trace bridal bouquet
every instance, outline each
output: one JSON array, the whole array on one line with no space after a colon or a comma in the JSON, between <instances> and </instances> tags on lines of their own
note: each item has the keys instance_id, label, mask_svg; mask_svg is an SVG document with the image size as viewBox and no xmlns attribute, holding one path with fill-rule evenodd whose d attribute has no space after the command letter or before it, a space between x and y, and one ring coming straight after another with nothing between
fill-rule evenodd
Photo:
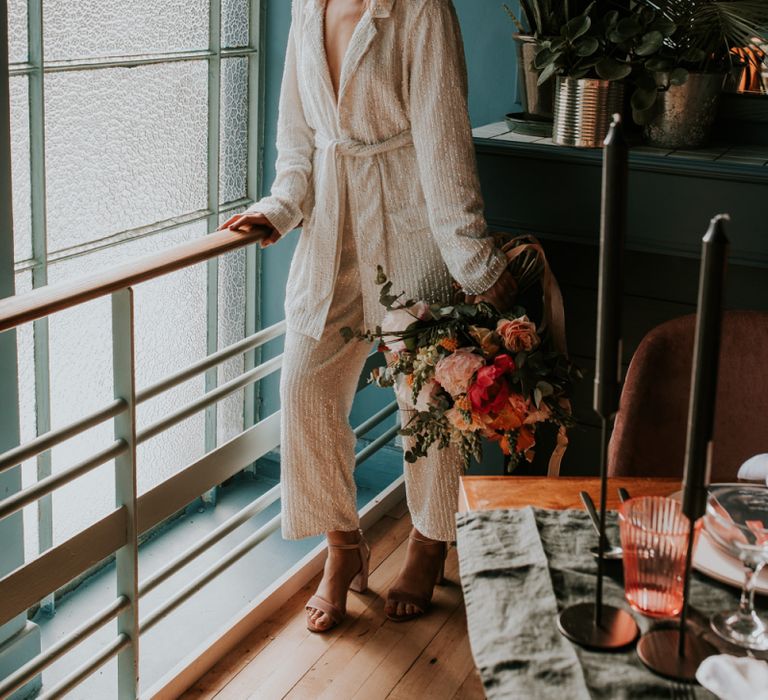
<instances>
[{"instance_id":1,"label":"bridal bouquet","mask_svg":"<svg viewBox=\"0 0 768 700\"><path fill-rule=\"evenodd\" d=\"M387 367L374 369L369 381L383 387L394 387L402 403L413 408L401 434L413 438L404 458L410 462L426 455L428 448L436 443L440 449L456 443L467 468L472 456L479 460L482 456L482 437L497 442L508 459L509 469L533 458L537 426L546 422L556 424L565 443L565 428L572 424L569 401L574 383L581 373L559 349L547 324L537 326L519 305L502 314L488 303L459 303L447 306L433 305L392 294L392 284L379 266L377 281L381 286L380 300L387 310L381 326L372 331L341 330L346 339L359 338L378 342L380 350L388 355ZM510 268L515 275L520 292L541 278L540 245L518 240L513 243Z\"/></svg>"}]
</instances>

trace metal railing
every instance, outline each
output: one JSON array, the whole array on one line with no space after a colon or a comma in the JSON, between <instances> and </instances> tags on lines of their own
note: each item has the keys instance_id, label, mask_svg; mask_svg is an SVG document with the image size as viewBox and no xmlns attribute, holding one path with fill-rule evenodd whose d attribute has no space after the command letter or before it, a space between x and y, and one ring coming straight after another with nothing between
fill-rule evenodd
<instances>
[{"instance_id":1,"label":"metal railing","mask_svg":"<svg viewBox=\"0 0 768 700\"><path fill-rule=\"evenodd\" d=\"M118 697L134 700L139 692L138 638L279 528L279 514L248 536L147 615L139 619L139 600L279 498L279 487L272 488L146 579L138 580L138 537L279 445L279 412L272 414L211 451L139 497L137 493L136 446L233 393L280 370L282 356L274 357L217 387L137 433L136 406L232 358L251 351L284 334L285 322L268 327L139 391L135 385L134 320L133 286L257 242L260 231L240 235L223 231L82 279L42 288L0 301L0 332L102 296L112 296L113 401L96 412L0 454L0 474L105 421L114 421L114 443L100 452L55 473L0 501L0 520L114 459L116 508L105 517L0 579L0 626L114 553L116 561L117 595L108 606L0 682L0 699L18 690L107 623L117 618L116 637L94 656L42 694L44 698L61 697L116 655L118 662ZM354 430L359 438L398 411L395 400ZM399 429L394 425L357 454L357 465L393 438Z\"/></svg>"}]
</instances>

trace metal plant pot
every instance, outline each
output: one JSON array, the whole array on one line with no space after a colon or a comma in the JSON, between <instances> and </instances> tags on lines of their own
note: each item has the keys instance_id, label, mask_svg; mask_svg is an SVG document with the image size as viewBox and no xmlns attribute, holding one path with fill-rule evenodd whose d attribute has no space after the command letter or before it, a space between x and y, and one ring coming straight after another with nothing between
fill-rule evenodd
<instances>
[{"instance_id":1,"label":"metal plant pot","mask_svg":"<svg viewBox=\"0 0 768 700\"><path fill-rule=\"evenodd\" d=\"M597 79L557 77L555 92L553 134L553 142L560 145L592 148L601 147L606 136L613 113L622 112L623 105L624 85L618 82Z\"/></svg>"},{"instance_id":2,"label":"metal plant pot","mask_svg":"<svg viewBox=\"0 0 768 700\"><path fill-rule=\"evenodd\" d=\"M550 79L541 86L537 84L541 72L534 65L534 60L537 49L537 45L534 36L515 34L514 38L516 42L518 75L518 84L524 112L526 116L535 119L551 121L553 117L553 103L554 81Z\"/></svg>"},{"instance_id":3,"label":"metal plant pot","mask_svg":"<svg viewBox=\"0 0 768 700\"><path fill-rule=\"evenodd\" d=\"M690 73L686 82L682 85L674 85L659 92L654 108L654 115L644 128L644 138L649 145L662 148L693 148L703 145L709 137L716 114L723 85L726 75L718 73ZM667 73L656 73L658 86L666 86L668 82Z\"/></svg>"}]
</instances>

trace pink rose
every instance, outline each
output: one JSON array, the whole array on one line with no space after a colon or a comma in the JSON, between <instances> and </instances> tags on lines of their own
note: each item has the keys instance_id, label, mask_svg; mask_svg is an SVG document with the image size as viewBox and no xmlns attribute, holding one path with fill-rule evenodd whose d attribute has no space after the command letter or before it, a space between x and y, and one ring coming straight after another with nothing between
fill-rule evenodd
<instances>
[{"instance_id":1,"label":"pink rose","mask_svg":"<svg viewBox=\"0 0 768 700\"><path fill-rule=\"evenodd\" d=\"M486 363L482 356L475 353L469 348L459 348L455 351L439 360L435 368L435 379L454 397L466 393L474 375Z\"/></svg>"},{"instance_id":2,"label":"pink rose","mask_svg":"<svg viewBox=\"0 0 768 700\"><path fill-rule=\"evenodd\" d=\"M540 344L540 340L536 332L536 325L525 316L513 320L503 319L499 320L496 330L501 337L504 344L507 349L513 352L525 351L529 352L534 349Z\"/></svg>"}]
</instances>

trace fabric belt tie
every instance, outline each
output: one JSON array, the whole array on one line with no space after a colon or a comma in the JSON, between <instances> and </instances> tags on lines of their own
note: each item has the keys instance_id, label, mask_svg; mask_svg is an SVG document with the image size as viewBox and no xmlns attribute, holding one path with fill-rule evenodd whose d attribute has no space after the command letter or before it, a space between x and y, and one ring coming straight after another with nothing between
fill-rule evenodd
<instances>
[{"instance_id":1,"label":"fabric belt tie","mask_svg":"<svg viewBox=\"0 0 768 700\"><path fill-rule=\"evenodd\" d=\"M346 188L341 186L345 173L345 158L367 158L393 151L413 144L411 130L407 129L388 139L377 143L369 144L345 138L332 138L317 131L315 138L315 146L321 157L317 159L320 169L315 175L316 190L312 236L318 235L330 243L330 247L321 247L323 260L319 264L333 266L333 276L322 276L325 281L318 298L328 302L332 296L340 259L342 230L344 226L343 215L346 210ZM385 233L384 228L383 207L380 207L380 230L366 232L367 237L381 243ZM384 264L383 258L379 258L375 264ZM383 196L383 189L381 181L379 185ZM382 253L378 250L374 253L378 256Z\"/></svg>"}]
</instances>

